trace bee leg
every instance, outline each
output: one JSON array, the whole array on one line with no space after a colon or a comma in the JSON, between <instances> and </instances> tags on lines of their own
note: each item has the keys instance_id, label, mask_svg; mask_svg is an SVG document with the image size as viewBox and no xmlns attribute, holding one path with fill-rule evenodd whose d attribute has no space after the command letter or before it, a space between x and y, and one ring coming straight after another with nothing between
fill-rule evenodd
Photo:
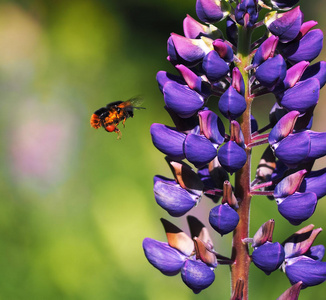
<instances>
[{"instance_id":1,"label":"bee leg","mask_svg":"<svg viewBox=\"0 0 326 300\"><path fill-rule=\"evenodd\" d=\"M126 118L124 118L122 123L123 125L124 128L125 126L125 124Z\"/></svg>"},{"instance_id":2,"label":"bee leg","mask_svg":"<svg viewBox=\"0 0 326 300\"><path fill-rule=\"evenodd\" d=\"M121 137L122 135L120 130L116 127L114 131L118 134L117 140L118 138L118 140L122 138Z\"/></svg>"}]
</instances>

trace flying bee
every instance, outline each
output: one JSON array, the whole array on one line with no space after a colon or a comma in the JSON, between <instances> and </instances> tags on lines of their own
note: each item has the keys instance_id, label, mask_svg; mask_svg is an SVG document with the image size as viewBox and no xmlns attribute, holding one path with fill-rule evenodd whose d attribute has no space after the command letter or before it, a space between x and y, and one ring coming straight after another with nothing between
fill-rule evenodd
<instances>
[{"instance_id":1,"label":"flying bee","mask_svg":"<svg viewBox=\"0 0 326 300\"><path fill-rule=\"evenodd\" d=\"M117 127L122 120L123 127L125 126L125 122L127 118L134 116L134 109L145 109L144 107L136 106L141 104L141 100L138 98L133 98L126 101L117 101L110 103L103 107L95 111L91 116L90 123L93 128L97 129L103 126L107 132L116 132L118 135L118 139L122 138L121 137L121 130Z\"/></svg>"}]
</instances>

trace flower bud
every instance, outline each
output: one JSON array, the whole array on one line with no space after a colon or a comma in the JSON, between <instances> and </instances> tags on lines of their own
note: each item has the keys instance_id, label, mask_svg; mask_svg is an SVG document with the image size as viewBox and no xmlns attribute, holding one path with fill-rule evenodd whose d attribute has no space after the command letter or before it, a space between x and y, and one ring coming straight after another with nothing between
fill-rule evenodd
<instances>
[{"instance_id":1,"label":"flower bud","mask_svg":"<svg viewBox=\"0 0 326 300\"><path fill-rule=\"evenodd\" d=\"M287 70L286 76L283 82L283 89L285 90L291 88L301 79L304 72L307 68L309 66L309 62L305 61L301 61L291 67ZM275 89L273 92L275 93Z\"/></svg>"},{"instance_id":2,"label":"flower bud","mask_svg":"<svg viewBox=\"0 0 326 300\"><path fill-rule=\"evenodd\" d=\"M224 93L220 98L218 105L219 109L221 112L226 118L233 119L233 120L241 116L246 109L247 105L244 96L243 96L236 91L233 87L234 86L230 86Z\"/></svg>"},{"instance_id":3,"label":"flower bud","mask_svg":"<svg viewBox=\"0 0 326 300\"><path fill-rule=\"evenodd\" d=\"M270 219L270 220L264 223L255 234L253 238L252 247L258 247L262 245L267 242L272 242L273 230L274 230L275 222L273 219Z\"/></svg>"},{"instance_id":4,"label":"flower bud","mask_svg":"<svg viewBox=\"0 0 326 300\"><path fill-rule=\"evenodd\" d=\"M218 159L223 168L228 172L232 174L242 168L246 162L247 158L247 156L245 150L233 141L229 141L221 147L220 148L218 152Z\"/></svg>"},{"instance_id":5,"label":"flower bud","mask_svg":"<svg viewBox=\"0 0 326 300\"><path fill-rule=\"evenodd\" d=\"M252 27L256 22L258 18L258 14L257 1L255 0L240 0L240 2L237 6L235 10L235 18L237 22L241 25L245 27Z\"/></svg>"},{"instance_id":6,"label":"flower bud","mask_svg":"<svg viewBox=\"0 0 326 300\"><path fill-rule=\"evenodd\" d=\"M311 224L309 225L304 227L293 234L282 243L284 247L285 253L285 257L288 258L299 256L307 253L311 247L315 240L318 235L322 230L321 228L313 229L315 225Z\"/></svg>"},{"instance_id":7,"label":"flower bud","mask_svg":"<svg viewBox=\"0 0 326 300\"><path fill-rule=\"evenodd\" d=\"M289 288L279 297L275 300L298 300L299 294L302 286L302 282L300 281L298 282Z\"/></svg>"},{"instance_id":8,"label":"flower bud","mask_svg":"<svg viewBox=\"0 0 326 300\"><path fill-rule=\"evenodd\" d=\"M210 212L209 217L209 222L212 227L219 233L222 235L227 234L233 231L236 227L239 221L239 216L237 212L226 203L226 204L219 205L214 207Z\"/></svg>"},{"instance_id":9,"label":"flower bud","mask_svg":"<svg viewBox=\"0 0 326 300\"><path fill-rule=\"evenodd\" d=\"M309 20L311 21L304 22L301 26L300 31L298 35L295 40L299 40L305 35L315 26L319 23L313 20Z\"/></svg>"},{"instance_id":10,"label":"flower bud","mask_svg":"<svg viewBox=\"0 0 326 300\"><path fill-rule=\"evenodd\" d=\"M262 270L268 275L272 272L279 268L283 261L284 261L285 257L283 246L277 242L276 243L266 242L266 243L258 247L253 251L252 256L252 260L255 265L260 269Z\"/></svg>"},{"instance_id":11,"label":"flower bud","mask_svg":"<svg viewBox=\"0 0 326 300\"><path fill-rule=\"evenodd\" d=\"M143 241L143 247L145 255L149 262L156 268L161 271L164 275L171 276L175 275L179 273L187 257L177 250L169 246L168 243L161 242L150 238L145 238Z\"/></svg>"},{"instance_id":12,"label":"flower bud","mask_svg":"<svg viewBox=\"0 0 326 300\"><path fill-rule=\"evenodd\" d=\"M181 276L184 283L191 289L192 289L195 294L197 294L202 290L208 287L212 284L215 279L215 275L213 271L207 265L200 261L196 260L196 261L188 259L189 260L186 260L181 270Z\"/></svg>"}]
</instances>

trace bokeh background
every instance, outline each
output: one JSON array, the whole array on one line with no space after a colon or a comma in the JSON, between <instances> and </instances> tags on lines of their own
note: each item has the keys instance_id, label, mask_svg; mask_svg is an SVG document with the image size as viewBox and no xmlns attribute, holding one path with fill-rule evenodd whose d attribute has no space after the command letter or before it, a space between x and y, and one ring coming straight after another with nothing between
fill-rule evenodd
<instances>
[{"instance_id":1,"label":"bokeh background","mask_svg":"<svg viewBox=\"0 0 326 300\"><path fill-rule=\"evenodd\" d=\"M12 300L25 299L172 299L229 299L229 271L227 266L219 266L216 271L216 280L210 288L195 296L183 283L180 276L166 277L150 265L144 257L141 245L144 236L166 241L159 217L165 217L188 231L185 222L169 217L155 202L152 190L152 179L154 174L171 175L161 153L152 146L149 129L152 122L172 124L163 108L164 102L155 82L156 72L162 69L173 71L166 59L166 41L171 31L182 34L182 21L187 13L195 17L195 0L172 1L132 0L21 0L0 1L0 120L1 124L0 237L0 299ZM127 121L120 141L115 135L91 128L89 124L90 115L98 108L112 101L125 100L134 96L142 96L146 110L136 111L134 119ZM252 235L261 224L271 218L276 220L274 239L280 242L298 229L279 216L275 203L264 198L255 197L252 202L251 229ZM277 271L269 276L252 266L250 276L250 299L275 299L290 285L285 275ZM326 28L325 1L305 1L300 2L306 19L317 19L320 28ZM259 123L265 125L273 100L269 98L258 98L253 108ZM322 91L313 129L317 131L325 131L326 93ZM301 226L313 223L318 227L325 226L326 200L321 200L313 217ZM323 299L326 289L325 284L302 291L300 299ZM221 238L213 233L216 250L227 256L231 248L231 236ZM200 205L191 212L207 224L207 214L214 204L204 198ZM262 149L256 149L253 165L257 165ZM326 244L326 233L321 233L316 242ZM325 161L321 160L315 169L326 167ZM318 60L325 59L325 49Z\"/></svg>"}]
</instances>

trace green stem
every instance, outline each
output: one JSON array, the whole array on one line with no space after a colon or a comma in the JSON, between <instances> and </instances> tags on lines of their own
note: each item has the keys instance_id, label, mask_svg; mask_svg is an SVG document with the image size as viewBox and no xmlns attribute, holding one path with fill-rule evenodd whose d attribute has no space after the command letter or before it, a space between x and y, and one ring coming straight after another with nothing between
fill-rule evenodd
<instances>
[{"instance_id":1,"label":"green stem","mask_svg":"<svg viewBox=\"0 0 326 300\"><path fill-rule=\"evenodd\" d=\"M250 192L251 164L251 148L246 148L247 159L246 164L235 175L235 195L240 202L238 212L240 218L239 223L234 232L232 250L232 258L235 262L231 267L231 277L232 295L236 289L236 285L239 280L243 280L243 300L248 300L249 269L250 263L250 258L247 244L243 243L242 240L249 237L249 226L250 208L251 196ZM249 95L249 74L244 70L250 63L251 30L241 26L239 27L238 46L238 51L237 55L240 61L237 65L243 77L246 89L245 90L245 97L247 105L247 109L238 120L242 130L246 144L250 144L251 132L251 106L252 100Z\"/></svg>"}]
</instances>

